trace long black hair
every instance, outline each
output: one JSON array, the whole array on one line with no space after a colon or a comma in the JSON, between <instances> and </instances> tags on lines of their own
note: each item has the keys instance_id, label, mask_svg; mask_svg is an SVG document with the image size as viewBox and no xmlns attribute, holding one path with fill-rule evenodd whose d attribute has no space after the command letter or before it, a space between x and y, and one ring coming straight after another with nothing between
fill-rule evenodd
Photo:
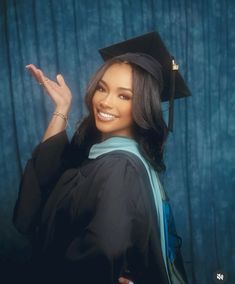
<instances>
[{"instance_id":1,"label":"long black hair","mask_svg":"<svg viewBox=\"0 0 235 284\"><path fill-rule=\"evenodd\" d=\"M134 138L138 143L139 149L142 154L158 172L165 170L164 160L163 159L164 147L168 131L162 115L160 95L163 87L162 76L157 80L149 73L140 67L132 63L121 60L116 58L112 58L100 67L91 79L87 87L85 102L88 109L88 115L80 122L72 139L71 144L74 161L76 160L77 165L86 158L92 145L101 141L101 134L96 127L92 104L92 99L98 84L107 69L112 65L116 63L123 63L128 64L132 67L133 83L133 87L132 112L134 124L133 128L134 132Z\"/></svg>"}]
</instances>

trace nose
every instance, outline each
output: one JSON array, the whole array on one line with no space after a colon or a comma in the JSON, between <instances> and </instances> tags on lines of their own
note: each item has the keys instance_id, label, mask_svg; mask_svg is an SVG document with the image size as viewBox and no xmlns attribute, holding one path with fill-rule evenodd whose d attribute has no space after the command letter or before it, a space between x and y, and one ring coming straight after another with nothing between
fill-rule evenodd
<instances>
[{"instance_id":1,"label":"nose","mask_svg":"<svg viewBox=\"0 0 235 284\"><path fill-rule=\"evenodd\" d=\"M111 94L107 94L105 97L100 100L99 104L102 108L106 108L107 110L107 108L111 109L112 107L113 101L112 103L112 98Z\"/></svg>"}]
</instances>

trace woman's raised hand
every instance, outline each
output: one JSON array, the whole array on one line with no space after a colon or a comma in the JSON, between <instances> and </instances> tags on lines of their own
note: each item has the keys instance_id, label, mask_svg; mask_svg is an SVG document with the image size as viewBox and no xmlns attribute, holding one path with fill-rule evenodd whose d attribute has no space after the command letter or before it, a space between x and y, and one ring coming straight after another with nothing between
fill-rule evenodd
<instances>
[{"instance_id":1,"label":"woman's raised hand","mask_svg":"<svg viewBox=\"0 0 235 284\"><path fill-rule=\"evenodd\" d=\"M70 90L66 84L62 75L60 74L56 76L57 82L49 79L49 78L45 76L43 72L34 65L30 64L26 66L26 67L39 84L43 86L44 89L51 98L55 105L56 111L63 113L65 115L67 115L69 111L71 104L72 99L72 95Z\"/></svg>"},{"instance_id":2,"label":"woman's raised hand","mask_svg":"<svg viewBox=\"0 0 235 284\"><path fill-rule=\"evenodd\" d=\"M124 284L135 284L130 280L126 279L128 278L121 277L117 280L119 280L119 283Z\"/></svg>"}]
</instances>

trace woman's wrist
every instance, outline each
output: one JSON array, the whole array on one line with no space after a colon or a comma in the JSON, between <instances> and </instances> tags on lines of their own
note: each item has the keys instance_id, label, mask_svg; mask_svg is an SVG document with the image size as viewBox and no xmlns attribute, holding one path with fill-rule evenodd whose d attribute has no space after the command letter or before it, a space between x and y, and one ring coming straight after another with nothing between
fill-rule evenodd
<instances>
[{"instance_id":1,"label":"woman's wrist","mask_svg":"<svg viewBox=\"0 0 235 284\"><path fill-rule=\"evenodd\" d=\"M56 108L52 115L55 116L59 117L60 119L64 120L65 124L65 128L67 128L68 124L69 126L68 119L69 109L67 108Z\"/></svg>"},{"instance_id":2,"label":"woman's wrist","mask_svg":"<svg viewBox=\"0 0 235 284\"><path fill-rule=\"evenodd\" d=\"M64 115L64 116L68 116L70 108L70 106L58 106L56 107L54 112L60 113Z\"/></svg>"},{"instance_id":3,"label":"woman's wrist","mask_svg":"<svg viewBox=\"0 0 235 284\"><path fill-rule=\"evenodd\" d=\"M63 113L56 111L52 113L54 114L52 115L55 115L61 117L66 123L67 125L68 121L68 116L63 114Z\"/></svg>"}]
</instances>

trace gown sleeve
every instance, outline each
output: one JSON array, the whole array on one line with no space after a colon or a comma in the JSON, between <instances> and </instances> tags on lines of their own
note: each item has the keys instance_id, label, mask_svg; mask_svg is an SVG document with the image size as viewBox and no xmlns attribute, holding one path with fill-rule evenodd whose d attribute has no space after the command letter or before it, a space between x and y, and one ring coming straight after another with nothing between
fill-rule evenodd
<instances>
[{"instance_id":1,"label":"gown sleeve","mask_svg":"<svg viewBox=\"0 0 235 284\"><path fill-rule=\"evenodd\" d=\"M18 231L24 234L29 234L33 232L40 216L41 208L45 200L49 193L49 190L52 189L64 169L64 164L63 162L66 150L69 144L67 136L65 131L62 131L39 144L33 151L32 158L28 160L21 179L18 197L15 205L13 217L13 222Z\"/></svg>"},{"instance_id":2,"label":"gown sleeve","mask_svg":"<svg viewBox=\"0 0 235 284\"><path fill-rule=\"evenodd\" d=\"M74 238L67 249L66 256L67 260L75 266L74 273L69 273L72 277L80 271L79 276L84 282L80 283L105 283L109 284L114 283L118 283L118 278L122 275L130 274L126 277L133 279L134 283L147 283L140 280L145 278L146 275L140 275L147 271L148 263L148 248L151 234L150 211L145 201L144 193L147 189L148 185L142 177L142 173L137 171L126 159L116 158L112 157L112 159L107 159L101 164L97 175L94 179L94 187L98 186L100 189L96 203L95 213L91 221L81 236Z\"/></svg>"}]
</instances>

